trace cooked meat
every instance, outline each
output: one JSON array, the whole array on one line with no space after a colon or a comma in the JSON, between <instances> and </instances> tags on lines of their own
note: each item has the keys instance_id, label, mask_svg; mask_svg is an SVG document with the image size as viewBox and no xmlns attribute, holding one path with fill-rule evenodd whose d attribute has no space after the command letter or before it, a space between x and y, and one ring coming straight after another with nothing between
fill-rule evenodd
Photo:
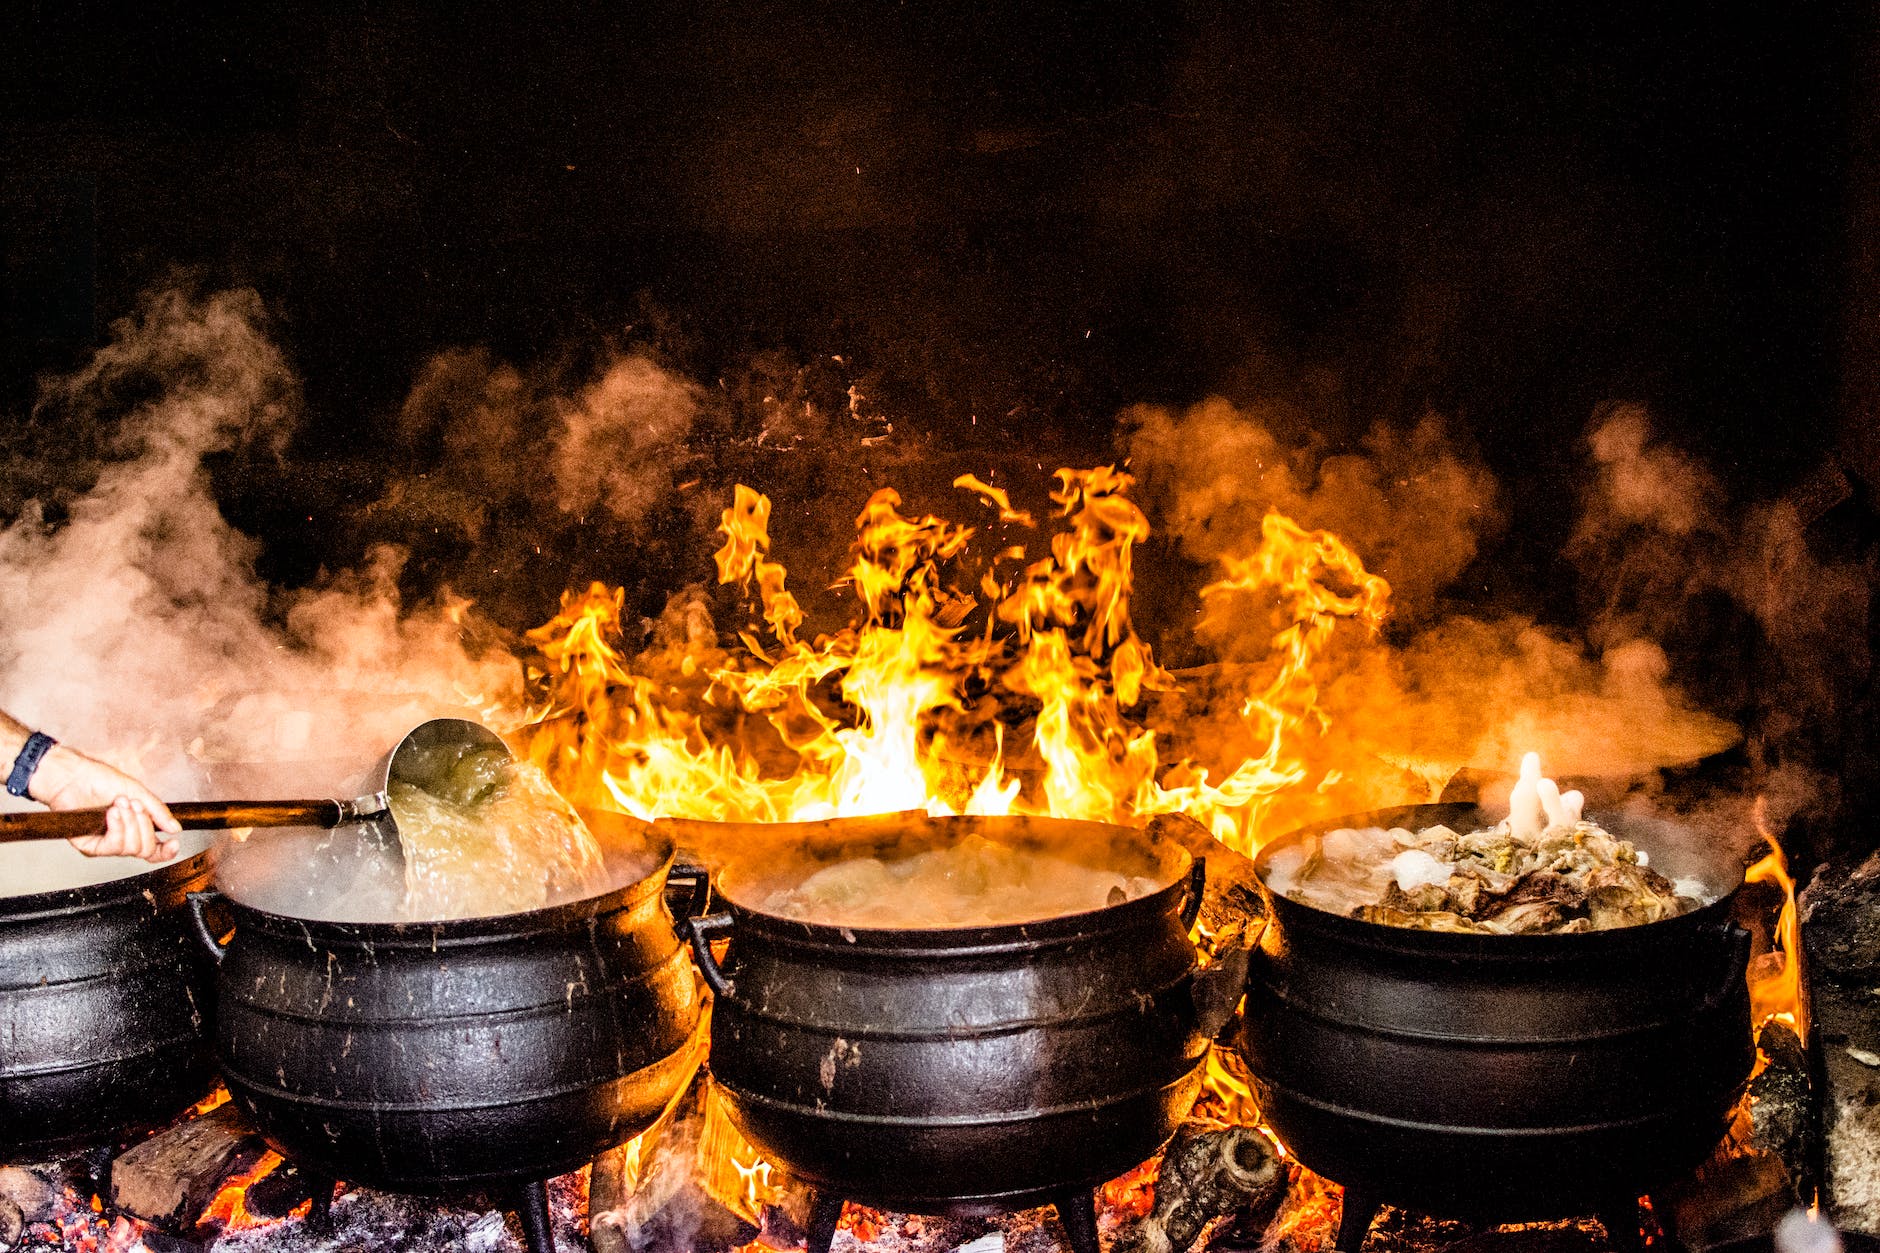
<instances>
[{"instance_id":1,"label":"cooked meat","mask_svg":"<svg viewBox=\"0 0 1880 1253\"><path fill-rule=\"evenodd\" d=\"M1381 905L1359 906L1351 915L1360 920L1384 925L1433 931L1478 932L1484 929L1469 920L1452 913L1440 911L1413 911L1396 909Z\"/></svg>"},{"instance_id":2,"label":"cooked meat","mask_svg":"<svg viewBox=\"0 0 1880 1253\"><path fill-rule=\"evenodd\" d=\"M1683 911L1670 883L1647 867L1619 864L1596 868L1587 874L1585 882L1589 907L1588 914L1595 928L1631 926L1675 916Z\"/></svg>"},{"instance_id":3,"label":"cooked meat","mask_svg":"<svg viewBox=\"0 0 1880 1253\"><path fill-rule=\"evenodd\" d=\"M1517 905L1540 901L1553 902L1568 910L1581 910L1585 908L1586 894L1584 887L1572 879L1553 870L1538 870L1522 876L1504 899L1504 905Z\"/></svg>"},{"instance_id":4,"label":"cooked meat","mask_svg":"<svg viewBox=\"0 0 1880 1253\"><path fill-rule=\"evenodd\" d=\"M1693 883L1674 884L1650 868L1634 845L1583 819L1528 834L1516 834L1507 823L1460 835L1443 826L1422 830L1343 829L1330 833L1283 865L1276 856L1268 885L1301 902L1385 925L1498 934L1565 933L1643 924L1677 916L1698 906Z\"/></svg>"},{"instance_id":5,"label":"cooked meat","mask_svg":"<svg viewBox=\"0 0 1880 1253\"><path fill-rule=\"evenodd\" d=\"M1509 906L1484 921L1482 929L1501 934L1533 934L1556 930L1565 919L1565 909L1559 902L1543 899L1533 899Z\"/></svg>"}]
</instances>

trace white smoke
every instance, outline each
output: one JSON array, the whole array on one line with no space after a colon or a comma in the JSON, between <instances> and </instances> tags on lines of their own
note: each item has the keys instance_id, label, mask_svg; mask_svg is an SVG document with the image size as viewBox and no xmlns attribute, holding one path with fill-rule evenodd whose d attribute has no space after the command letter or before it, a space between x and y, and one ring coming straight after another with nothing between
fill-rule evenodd
<instances>
[{"instance_id":1,"label":"white smoke","mask_svg":"<svg viewBox=\"0 0 1880 1253\"><path fill-rule=\"evenodd\" d=\"M41 482L53 481L64 448L97 448L96 464L74 457L60 489L31 500L0 533L0 595L10 610L0 627L0 705L29 724L146 776L168 798L187 799L215 786L218 766L297 760L341 761L371 755L425 711L514 698L517 678L509 659L472 656L462 643L461 601L405 606L396 593L397 551L376 550L367 565L299 593L272 590L256 574L257 543L228 524L214 498L204 458L242 444L281 445L299 418L299 386L281 351L267 338L260 298L246 290L201 297L169 290L149 298L138 314L113 326L111 342L77 373L45 383L33 420ZM325 779L252 779L308 792Z\"/></svg>"}]
</instances>

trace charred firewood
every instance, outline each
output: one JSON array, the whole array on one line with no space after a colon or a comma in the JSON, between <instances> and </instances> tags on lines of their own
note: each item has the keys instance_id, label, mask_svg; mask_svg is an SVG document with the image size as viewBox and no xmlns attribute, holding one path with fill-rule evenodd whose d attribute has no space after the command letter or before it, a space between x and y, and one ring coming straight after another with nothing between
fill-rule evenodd
<instances>
[{"instance_id":1,"label":"charred firewood","mask_svg":"<svg viewBox=\"0 0 1880 1253\"><path fill-rule=\"evenodd\" d=\"M258 1161L266 1147L236 1104L230 1101L202 1115L182 1122L132 1147L115 1160L112 1167L112 1202L117 1211L152 1222L185 1229L198 1219L229 1175Z\"/></svg>"},{"instance_id":2,"label":"charred firewood","mask_svg":"<svg viewBox=\"0 0 1880 1253\"><path fill-rule=\"evenodd\" d=\"M1138 1227L1116 1245L1113 1253L1173 1253L1190 1248L1215 1219L1242 1212L1260 1210L1255 1223L1262 1226L1283 1199L1287 1174L1268 1140L1253 1128L1232 1127L1218 1130L1183 1129L1171 1141L1162 1159L1153 1209Z\"/></svg>"},{"instance_id":3,"label":"charred firewood","mask_svg":"<svg viewBox=\"0 0 1880 1253\"><path fill-rule=\"evenodd\" d=\"M1809 1203L1815 1195L1813 1096L1806 1050L1789 1026L1775 1020L1764 1024L1757 1044L1767 1063L1753 1082L1728 1134L1710 1158L1688 1177L1653 1193L1653 1199L1687 1248L1705 1248L1766 1234L1785 1213Z\"/></svg>"},{"instance_id":4,"label":"charred firewood","mask_svg":"<svg viewBox=\"0 0 1880 1253\"><path fill-rule=\"evenodd\" d=\"M701 1153L709 1085L702 1071L678 1102L642 1137L637 1149L639 1165L636 1178L629 1180L625 1168L626 1149L616 1149L596 1160L590 1170L590 1237L597 1253L664 1253L668 1250L709 1253L741 1247L756 1237L759 1229L714 1197L702 1182L707 1164Z\"/></svg>"},{"instance_id":5,"label":"charred firewood","mask_svg":"<svg viewBox=\"0 0 1880 1253\"><path fill-rule=\"evenodd\" d=\"M55 1212L59 1196L58 1189L48 1180L34 1170L22 1167L0 1166L0 1246L9 1246L18 1240L24 1224L47 1220Z\"/></svg>"},{"instance_id":6,"label":"charred firewood","mask_svg":"<svg viewBox=\"0 0 1880 1253\"><path fill-rule=\"evenodd\" d=\"M806 1247L808 1232L808 1205L766 1204L762 1208L757 1242L782 1253ZM807 1202L807 1192L801 1194Z\"/></svg>"},{"instance_id":7,"label":"charred firewood","mask_svg":"<svg viewBox=\"0 0 1880 1253\"><path fill-rule=\"evenodd\" d=\"M248 1186L244 1198L244 1207L251 1216L269 1219L286 1218L302 1205L311 1201L316 1186L332 1186L329 1180L318 1184L304 1177L292 1162L282 1164Z\"/></svg>"},{"instance_id":8,"label":"charred firewood","mask_svg":"<svg viewBox=\"0 0 1880 1253\"><path fill-rule=\"evenodd\" d=\"M1152 838L1178 843L1207 864L1203 901L1198 917L1203 953L1210 959L1194 980L1194 995L1202 1033L1213 1038L1223 1030L1236 1011L1243 994L1251 947L1265 919L1265 906L1258 889L1252 861L1217 842L1205 826L1184 814L1155 815L1147 826Z\"/></svg>"},{"instance_id":9,"label":"charred firewood","mask_svg":"<svg viewBox=\"0 0 1880 1253\"><path fill-rule=\"evenodd\" d=\"M617 1224L603 1218L625 1206L629 1196L626 1177L627 1146L618 1146L593 1159L590 1167L589 1194L591 1241L597 1253L626 1253L624 1237Z\"/></svg>"},{"instance_id":10,"label":"charred firewood","mask_svg":"<svg viewBox=\"0 0 1880 1253\"><path fill-rule=\"evenodd\" d=\"M1753 1147L1780 1159L1793 1182L1797 1206L1813 1199L1817 1186L1815 1171L1816 1151L1812 1088L1807 1050L1793 1030L1781 1021L1770 1021L1763 1026L1757 1044L1767 1064L1749 1087Z\"/></svg>"},{"instance_id":11,"label":"charred firewood","mask_svg":"<svg viewBox=\"0 0 1880 1253\"><path fill-rule=\"evenodd\" d=\"M1800 898L1802 938L1808 964L1810 1003L1822 1085L1821 1101L1824 1209L1840 1229L1880 1235L1880 990L1880 875L1880 853L1854 868L1831 865L1821 868Z\"/></svg>"},{"instance_id":12,"label":"charred firewood","mask_svg":"<svg viewBox=\"0 0 1880 1253\"><path fill-rule=\"evenodd\" d=\"M1206 826L1184 814L1163 814L1152 817L1146 829L1152 837L1181 845L1197 858L1207 860L1205 889L1199 920L1203 936L1212 937L1211 952L1240 941L1240 937L1257 932L1266 915L1252 861L1215 840Z\"/></svg>"}]
</instances>

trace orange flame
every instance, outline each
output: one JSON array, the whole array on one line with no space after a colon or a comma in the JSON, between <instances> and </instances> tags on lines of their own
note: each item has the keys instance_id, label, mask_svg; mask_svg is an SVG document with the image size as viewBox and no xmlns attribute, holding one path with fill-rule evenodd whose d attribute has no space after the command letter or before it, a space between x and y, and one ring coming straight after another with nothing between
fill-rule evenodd
<instances>
[{"instance_id":1,"label":"orange flame","mask_svg":"<svg viewBox=\"0 0 1880 1253\"><path fill-rule=\"evenodd\" d=\"M1341 620L1378 628L1390 591L1338 538L1269 513L1256 550L1224 562L1223 577L1203 590L1203 605L1215 617L1267 611L1278 623L1261 680L1249 682L1238 715L1257 752L1217 780L1191 762L1166 762L1137 709L1146 694L1176 686L1131 624L1134 549L1150 534L1147 518L1128 497L1132 477L1111 467L1059 471L1052 496L1059 525L1046 555L1029 561L1022 547L1000 549L969 571L975 529L934 516L908 516L892 488L874 492L859 514L843 585L856 595L856 619L836 632L804 639L805 614L770 555L770 500L742 485L721 518L718 581L755 594L760 625L743 631L741 652L723 651L701 605L670 612L653 647L631 657L620 642L621 593L599 584L564 597L561 614L529 636L540 656L530 676L542 702L530 754L570 796L642 816L754 822L797 821L918 809L937 815L1018 813L1128 823L1161 813L1189 813L1235 849L1251 850L1276 820L1275 805L1297 798L1284 816L1299 819L1337 772L1311 765L1307 748L1326 728L1316 671ZM965 475L958 482L1010 522L1031 523L1002 490Z\"/></svg>"},{"instance_id":2,"label":"orange flame","mask_svg":"<svg viewBox=\"0 0 1880 1253\"><path fill-rule=\"evenodd\" d=\"M1056 473L1054 534L1035 560L1020 546L1000 547L975 563L973 527L903 511L899 494L879 489L861 508L842 586L854 594L854 619L835 632L807 637L805 613L771 554L771 501L742 485L720 519L717 579L756 600L739 650L725 650L701 602L684 600L669 610L650 646L633 655L621 641L622 592L599 584L564 596L560 614L529 636L538 654L529 678L541 702L528 753L571 798L647 817L774 823L920 809L932 814L1030 814L1130 824L1175 811L1197 818L1222 842L1247 852L1283 820L1301 821L1337 773L1312 763L1311 747L1326 728L1317 674L1341 621L1377 631L1390 591L1339 538L1270 512L1254 550L1231 558L1201 596L1212 620L1270 619L1273 633L1264 663L1249 668L1237 714L1251 754L1216 779L1194 762L1166 762L1141 713L1145 695L1176 687L1131 622L1135 550L1151 534L1146 515L1128 498L1132 477L1110 466ZM712 1195L752 1221L776 1194L769 1168L709 1100L700 1154ZM1218 1053L1209 1068L1210 1108L1226 1122L1256 1118L1246 1075ZM1009 524L1036 525L1001 489L968 475L956 482ZM860 1233L875 1216L852 1208L847 1220Z\"/></svg>"},{"instance_id":3,"label":"orange flame","mask_svg":"<svg viewBox=\"0 0 1880 1253\"><path fill-rule=\"evenodd\" d=\"M1785 895L1774 933L1775 948L1755 959L1750 970L1752 1021L1759 1027L1772 1019L1785 1023L1806 1043L1809 1023L1801 964L1801 951L1795 885L1779 842L1767 826L1765 799L1758 796L1753 809L1754 824L1768 844L1771 851L1745 871L1745 883L1776 883Z\"/></svg>"},{"instance_id":4,"label":"orange flame","mask_svg":"<svg viewBox=\"0 0 1880 1253\"><path fill-rule=\"evenodd\" d=\"M697 1159L703 1171L701 1183L709 1195L752 1224L760 1223L763 1205L778 1199L782 1190L772 1183L772 1167L738 1131L730 1119L724 1098L714 1085L709 1087L705 1097L703 1123L697 1147Z\"/></svg>"},{"instance_id":5,"label":"orange flame","mask_svg":"<svg viewBox=\"0 0 1880 1253\"><path fill-rule=\"evenodd\" d=\"M192 1106L188 1112L188 1117L196 1117L207 1113L230 1101L230 1096L225 1086L218 1082L208 1095Z\"/></svg>"},{"instance_id":6,"label":"orange flame","mask_svg":"<svg viewBox=\"0 0 1880 1253\"><path fill-rule=\"evenodd\" d=\"M283 1157L269 1149L251 1167L232 1176L225 1182L199 1220L199 1225L216 1224L225 1232L241 1231L264 1225L275 1220L250 1214L246 1206L246 1195L249 1187L270 1174L283 1163ZM310 1202L303 1202L293 1213L302 1214L310 1208Z\"/></svg>"}]
</instances>

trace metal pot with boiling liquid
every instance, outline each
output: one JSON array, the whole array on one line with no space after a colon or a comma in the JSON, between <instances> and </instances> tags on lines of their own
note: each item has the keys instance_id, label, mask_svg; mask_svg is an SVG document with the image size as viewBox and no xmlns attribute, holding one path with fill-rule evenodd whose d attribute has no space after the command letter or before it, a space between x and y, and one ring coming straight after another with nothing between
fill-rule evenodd
<instances>
[{"instance_id":1,"label":"metal pot with boiling liquid","mask_svg":"<svg viewBox=\"0 0 1880 1253\"><path fill-rule=\"evenodd\" d=\"M642 824L619 814L584 812L583 817L607 850L616 886L598 894L525 912L439 921L334 921L279 912L236 890L195 896L202 942L219 965L216 1040L225 1082L269 1143L308 1174L422 1195L489 1190L513 1194L535 1249L550 1247L543 1182L644 1131L683 1089L704 1056L699 987L666 899L672 849Z\"/></svg>"},{"instance_id":2,"label":"metal pot with boiling liquid","mask_svg":"<svg viewBox=\"0 0 1880 1253\"><path fill-rule=\"evenodd\" d=\"M711 1069L739 1129L759 1150L817 1188L810 1235L811 1253L827 1250L844 1198L916 1213L988 1212L1054 1202L1077 1249L1096 1248L1091 1188L1147 1160L1180 1125L1198 1094L1208 1042L1195 1003L1196 950L1187 933L1200 904L1201 868L1186 851L1117 827L1043 819L920 818L941 844L972 830L1024 845L1129 845L1157 886L1149 894L1085 912L996 925L861 927L783 916L769 909L757 874L732 868L718 882L729 911L693 923L694 955L716 995L711 1021ZM872 845L853 852L892 850L903 836L889 825ZM729 952L715 961L709 944L727 935Z\"/></svg>"}]
</instances>

